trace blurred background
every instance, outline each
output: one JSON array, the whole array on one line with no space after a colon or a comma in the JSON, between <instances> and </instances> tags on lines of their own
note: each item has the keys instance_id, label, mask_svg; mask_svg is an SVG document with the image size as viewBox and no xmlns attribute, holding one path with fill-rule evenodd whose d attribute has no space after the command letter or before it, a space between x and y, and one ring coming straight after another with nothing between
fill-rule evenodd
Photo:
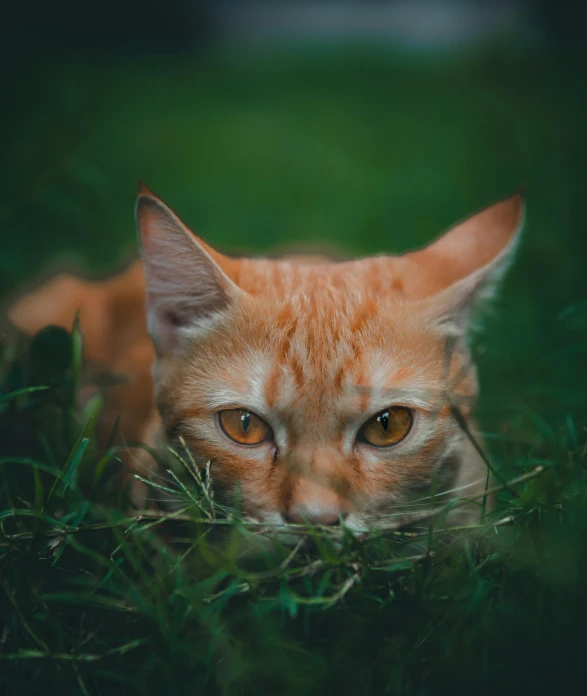
<instances>
[{"instance_id":1,"label":"blurred background","mask_svg":"<svg viewBox=\"0 0 587 696\"><path fill-rule=\"evenodd\" d=\"M53 268L73 268L86 274L105 275L119 268L136 253L133 207L138 179L143 180L207 241L227 252L271 253L291 246L333 249L347 255L403 251L428 242L444 228L523 186L528 202L525 238L499 304L477 346L484 396L482 410L488 426L505 429L520 410L541 422L585 414L586 289L587 219L585 200L587 150L586 5L569 1L431 0L168 0L85 3L31 1L4 7L0 33L2 75L0 223L0 297L15 294Z\"/></svg>"}]
</instances>

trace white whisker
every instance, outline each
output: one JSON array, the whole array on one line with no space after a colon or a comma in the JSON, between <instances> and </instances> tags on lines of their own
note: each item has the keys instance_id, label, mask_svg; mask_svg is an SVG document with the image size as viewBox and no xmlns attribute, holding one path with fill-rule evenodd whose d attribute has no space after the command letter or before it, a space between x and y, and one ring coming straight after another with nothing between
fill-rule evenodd
<instances>
[{"instance_id":1,"label":"white whisker","mask_svg":"<svg viewBox=\"0 0 587 696\"><path fill-rule=\"evenodd\" d=\"M443 496L469 488L478 484L485 481L485 476L472 482L468 484L451 489L434 495L435 499L441 496ZM431 495L410 502L409 504L417 503L422 501L426 501L430 500L433 496Z\"/></svg>"}]
</instances>

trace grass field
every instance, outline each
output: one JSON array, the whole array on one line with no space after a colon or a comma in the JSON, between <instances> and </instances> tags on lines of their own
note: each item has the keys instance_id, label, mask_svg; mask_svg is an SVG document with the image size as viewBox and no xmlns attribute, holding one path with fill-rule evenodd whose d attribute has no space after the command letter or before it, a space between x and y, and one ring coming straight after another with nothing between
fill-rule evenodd
<instances>
[{"instance_id":1,"label":"grass field","mask_svg":"<svg viewBox=\"0 0 587 696\"><path fill-rule=\"evenodd\" d=\"M88 273L107 274L135 253L133 205L137 181L143 179L207 240L226 251L272 252L290 246L333 248L350 255L405 250L424 243L464 216L523 186L528 204L524 239L497 306L476 343L482 389L479 415L489 456L504 482L531 476L500 491L498 509L474 529L457 530L449 543L426 528L419 537L398 533L358 541L344 536L339 549L324 531L312 530L316 551L275 547L256 562L237 560L241 542L256 536L237 522L218 536L222 525L196 521L223 513L207 500L205 483L191 481L182 520L127 519L116 507L115 453L99 451L92 434L99 401L78 412L74 396L81 374L81 336L48 331L29 346L5 341L0 371L0 693L125 694L179 693L268 694L401 694L578 692L587 677L584 669L587 563L587 311L585 186L587 94L583 87L585 59L562 49L556 56L503 49L451 58L417 58L359 49L307 53L91 58L87 55L49 55L19 66L3 86L12 108L3 113L3 167L0 176L0 295L11 295L51 268L69 265Z\"/></svg>"}]
</instances>

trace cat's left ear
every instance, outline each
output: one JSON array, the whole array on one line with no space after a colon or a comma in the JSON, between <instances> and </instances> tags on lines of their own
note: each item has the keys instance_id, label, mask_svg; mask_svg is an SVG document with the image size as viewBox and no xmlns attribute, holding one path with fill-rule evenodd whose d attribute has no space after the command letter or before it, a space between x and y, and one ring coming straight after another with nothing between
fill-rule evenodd
<instances>
[{"instance_id":1,"label":"cat's left ear","mask_svg":"<svg viewBox=\"0 0 587 696\"><path fill-rule=\"evenodd\" d=\"M193 337L204 331L224 315L229 308L244 294L231 278L238 262L222 255L193 234L163 201L156 196L145 185L140 186L136 207L136 216L147 288L147 300L146 305L148 330L159 352L174 352L180 347L184 338Z\"/></svg>"},{"instance_id":2,"label":"cat's left ear","mask_svg":"<svg viewBox=\"0 0 587 696\"><path fill-rule=\"evenodd\" d=\"M495 294L502 278L512 262L519 242L524 219L525 206L522 195L518 193L500 201L470 217L451 229L430 245L418 251L407 254L399 259L404 287L408 297L419 300L422 310L429 321L442 325L446 332L464 334L471 328L479 311Z\"/></svg>"}]
</instances>

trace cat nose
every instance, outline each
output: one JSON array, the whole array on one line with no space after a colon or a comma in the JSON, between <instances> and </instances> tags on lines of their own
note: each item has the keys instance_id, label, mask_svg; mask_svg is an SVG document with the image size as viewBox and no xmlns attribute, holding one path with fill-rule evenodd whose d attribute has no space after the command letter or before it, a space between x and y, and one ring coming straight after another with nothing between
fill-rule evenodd
<instances>
[{"instance_id":1,"label":"cat nose","mask_svg":"<svg viewBox=\"0 0 587 696\"><path fill-rule=\"evenodd\" d=\"M284 514L285 521L289 523L302 524L306 522L318 525L336 525L346 518L348 514L337 510L332 510L310 511L304 508L298 507Z\"/></svg>"}]
</instances>

